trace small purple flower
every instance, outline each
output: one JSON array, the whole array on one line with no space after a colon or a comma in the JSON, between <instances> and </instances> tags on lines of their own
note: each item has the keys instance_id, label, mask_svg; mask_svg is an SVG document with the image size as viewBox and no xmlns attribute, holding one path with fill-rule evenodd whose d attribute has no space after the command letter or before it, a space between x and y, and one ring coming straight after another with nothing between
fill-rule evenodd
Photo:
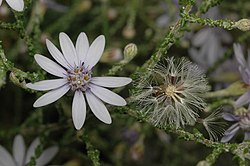
<instances>
[{"instance_id":1,"label":"small purple flower","mask_svg":"<svg viewBox=\"0 0 250 166\"><path fill-rule=\"evenodd\" d=\"M242 49L240 45L241 44L234 44L234 52L237 60L239 64L239 69L242 79L243 80L245 84L250 86L250 51L248 51L248 57L247 61L245 60ZM236 108L238 108L246 104L250 103L250 90L249 90L243 94L243 95L239 97L235 103Z\"/></svg>"},{"instance_id":2,"label":"small purple flower","mask_svg":"<svg viewBox=\"0 0 250 166\"><path fill-rule=\"evenodd\" d=\"M60 98L70 90L74 92L74 96L72 106L72 117L74 125L77 130L81 129L84 123L86 115L86 104L84 94L86 97L87 103L94 114L98 119L107 124L111 124L111 117L106 107L103 102L118 106L122 106L126 105L126 101L120 96L109 90L103 87L113 88L120 87L129 84L132 80L131 78L123 77L93 77L92 72L93 67L95 66L100 59L104 50L105 42L105 37L101 35L95 39L91 45L90 45L87 37L85 33L80 33L76 42L76 46L74 46L70 38L64 33L60 33L59 40L62 52L58 50L54 44L48 40L45 42L50 53L59 64L56 63L44 56L37 54L34 56L36 61L40 66L42 68L49 73L60 78L58 79L45 80L34 83L28 83L26 86L31 89L42 91L50 91L45 94L36 100L33 106L38 107L44 106L54 102Z\"/></svg>"},{"instance_id":3,"label":"small purple flower","mask_svg":"<svg viewBox=\"0 0 250 166\"><path fill-rule=\"evenodd\" d=\"M221 142L228 142L236 133L239 129L241 129L245 132L244 140L250 140L250 108L249 106L247 111L245 108L241 108L236 111L237 116L229 113L225 113L224 115L224 119L228 121L229 121L237 122L229 128L224 134L224 136L221 140ZM247 61L245 60L242 49L240 45L241 44L234 44L234 53L239 65L239 70L243 81L246 85L250 85L250 50L248 53L248 57ZM247 104L249 104L250 107L250 90L246 91L243 95L239 97L235 103L236 108L237 108L241 107Z\"/></svg>"},{"instance_id":4,"label":"small purple flower","mask_svg":"<svg viewBox=\"0 0 250 166\"><path fill-rule=\"evenodd\" d=\"M231 126L231 127L226 130L222 139L221 138L221 142L226 142L230 141L235 134L236 134L239 129L242 129L244 132L244 140L250 140L250 111L244 110L242 111L241 109L241 112L237 114L239 115L234 115L230 113L225 113L223 116L224 119L228 121L235 122L237 122Z\"/></svg>"}]
</instances>

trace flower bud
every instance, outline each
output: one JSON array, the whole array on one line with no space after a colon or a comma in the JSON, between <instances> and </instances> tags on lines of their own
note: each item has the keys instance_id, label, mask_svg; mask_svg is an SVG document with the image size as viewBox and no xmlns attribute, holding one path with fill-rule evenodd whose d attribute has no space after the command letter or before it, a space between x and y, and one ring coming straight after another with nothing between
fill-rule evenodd
<instances>
[{"instance_id":1,"label":"flower bud","mask_svg":"<svg viewBox=\"0 0 250 166\"><path fill-rule=\"evenodd\" d=\"M14 84L19 86L23 88L26 88L26 84L25 80L23 81L22 81L18 78L14 72L11 72L9 76L10 79Z\"/></svg>"},{"instance_id":2,"label":"flower bud","mask_svg":"<svg viewBox=\"0 0 250 166\"><path fill-rule=\"evenodd\" d=\"M7 6L6 5L2 5L0 9L0 16L2 20L2 17L7 17L10 13L10 12Z\"/></svg>"},{"instance_id":3,"label":"flower bud","mask_svg":"<svg viewBox=\"0 0 250 166\"><path fill-rule=\"evenodd\" d=\"M15 84L19 84L21 82L19 80L13 72L11 72L9 76L10 80Z\"/></svg>"},{"instance_id":4,"label":"flower bud","mask_svg":"<svg viewBox=\"0 0 250 166\"><path fill-rule=\"evenodd\" d=\"M124 53L123 51L124 55L124 58L127 59L132 59L137 53L137 46L133 43L129 43L131 44L126 45L124 49Z\"/></svg>"},{"instance_id":5,"label":"flower bud","mask_svg":"<svg viewBox=\"0 0 250 166\"><path fill-rule=\"evenodd\" d=\"M107 13L108 19L111 20L115 20L118 16L118 11L114 8L110 8Z\"/></svg>"},{"instance_id":6,"label":"flower bud","mask_svg":"<svg viewBox=\"0 0 250 166\"><path fill-rule=\"evenodd\" d=\"M122 35L123 33L123 35L126 39L130 39L134 38L134 37L136 33L136 32L133 26L126 26L123 30Z\"/></svg>"},{"instance_id":7,"label":"flower bud","mask_svg":"<svg viewBox=\"0 0 250 166\"><path fill-rule=\"evenodd\" d=\"M120 48L110 48L106 50L103 54L100 60L100 62L106 63L110 63L119 61L123 58L122 51Z\"/></svg>"},{"instance_id":8,"label":"flower bud","mask_svg":"<svg viewBox=\"0 0 250 166\"><path fill-rule=\"evenodd\" d=\"M250 29L250 19L242 19L238 21L232 26L235 27L242 31L249 31Z\"/></svg>"},{"instance_id":9,"label":"flower bud","mask_svg":"<svg viewBox=\"0 0 250 166\"><path fill-rule=\"evenodd\" d=\"M78 8L77 8L79 12L84 12L89 10L92 6L92 2L90 0L87 0L83 1L80 3L79 4Z\"/></svg>"}]
</instances>

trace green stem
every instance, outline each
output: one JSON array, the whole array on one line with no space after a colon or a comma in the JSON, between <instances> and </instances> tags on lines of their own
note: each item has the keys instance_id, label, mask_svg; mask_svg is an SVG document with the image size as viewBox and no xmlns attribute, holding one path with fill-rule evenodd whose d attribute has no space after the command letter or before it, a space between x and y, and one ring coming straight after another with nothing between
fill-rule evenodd
<instances>
[{"instance_id":1,"label":"green stem","mask_svg":"<svg viewBox=\"0 0 250 166\"><path fill-rule=\"evenodd\" d=\"M85 142L87 150L87 154L88 156L92 161L94 166L98 166L102 165L100 163L100 157L99 159L100 154L99 150L95 149L91 142L89 137L87 133L85 131L84 134L81 130L78 134L79 134L82 141Z\"/></svg>"}]
</instances>

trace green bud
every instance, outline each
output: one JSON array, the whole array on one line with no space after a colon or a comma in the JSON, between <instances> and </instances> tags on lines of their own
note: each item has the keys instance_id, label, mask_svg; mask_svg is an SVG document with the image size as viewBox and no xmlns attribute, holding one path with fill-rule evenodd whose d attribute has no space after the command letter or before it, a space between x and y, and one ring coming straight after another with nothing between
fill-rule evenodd
<instances>
[{"instance_id":1,"label":"green bud","mask_svg":"<svg viewBox=\"0 0 250 166\"><path fill-rule=\"evenodd\" d=\"M124 55L124 57L126 60L130 60L131 59L136 55L138 50L137 51L137 46L133 43L129 43L131 44L126 45L124 49L124 53L123 51Z\"/></svg>"},{"instance_id":2,"label":"green bud","mask_svg":"<svg viewBox=\"0 0 250 166\"><path fill-rule=\"evenodd\" d=\"M250 29L250 19L242 19L238 21L232 26L235 27L242 31L249 31Z\"/></svg>"},{"instance_id":3,"label":"green bud","mask_svg":"<svg viewBox=\"0 0 250 166\"><path fill-rule=\"evenodd\" d=\"M9 76L10 79L14 84L19 86L23 88L26 88L26 82L24 81L21 82L17 76L16 76L14 72L11 72Z\"/></svg>"},{"instance_id":4,"label":"green bud","mask_svg":"<svg viewBox=\"0 0 250 166\"><path fill-rule=\"evenodd\" d=\"M19 80L13 72L11 72L9 76L10 80L15 84L19 84L20 83Z\"/></svg>"}]
</instances>

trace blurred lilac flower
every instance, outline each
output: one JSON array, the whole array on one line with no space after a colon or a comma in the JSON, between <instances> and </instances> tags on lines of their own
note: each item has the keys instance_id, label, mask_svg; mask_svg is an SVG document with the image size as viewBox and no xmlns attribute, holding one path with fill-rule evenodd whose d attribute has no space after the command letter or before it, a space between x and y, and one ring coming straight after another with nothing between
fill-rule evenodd
<instances>
[{"instance_id":1,"label":"blurred lilac flower","mask_svg":"<svg viewBox=\"0 0 250 166\"><path fill-rule=\"evenodd\" d=\"M222 43L230 43L231 41L231 36L225 31L221 29L215 28L204 28L194 35L192 39L192 43L193 47L189 50L189 52L193 60L198 64L205 70L206 70L218 60L218 58L222 57L225 51L225 48L223 48Z\"/></svg>"},{"instance_id":2,"label":"blurred lilac flower","mask_svg":"<svg viewBox=\"0 0 250 166\"><path fill-rule=\"evenodd\" d=\"M230 113L224 113L223 118L228 121L235 122L237 122L231 126L231 127L226 130L222 139L221 138L221 142L226 142L230 141L235 134L236 134L239 129L242 129L244 132L244 140L250 140L250 112L249 110L247 111L245 110L238 115L234 115Z\"/></svg>"},{"instance_id":3,"label":"blurred lilac flower","mask_svg":"<svg viewBox=\"0 0 250 166\"><path fill-rule=\"evenodd\" d=\"M24 140L22 136L21 135L17 135L16 137L15 135L13 146L13 158L11 155L5 148L0 145L0 165L3 166L24 166L28 164L33 156L35 156L35 151L38 146L40 143L40 142L39 138L36 138L31 144L26 153L25 150L26 150ZM53 146L44 150L41 154L36 160L36 166L44 166L48 164L51 160L57 153L58 152L58 148L57 146Z\"/></svg>"},{"instance_id":4,"label":"blurred lilac flower","mask_svg":"<svg viewBox=\"0 0 250 166\"><path fill-rule=\"evenodd\" d=\"M198 64L205 70L206 70L215 63L218 59L218 58L222 57L225 51L225 49L222 45L222 43L230 43L232 42L232 38L229 33L228 33L224 30L220 28L215 28L205 27L195 34L192 38L192 43L193 47L190 48L189 53L193 60ZM220 16L218 8L213 8L208 11L208 13L203 17L206 17L216 19L220 18Z\"/></svg>"},{"instance_id":5,"label":"blurred lilac flower","mask_svg":"<svg viewBox=\"0 0 250 166\"><path fill-rule=\"evenodd\" d=\"M224 115L224 119L230 121L235 121L236 123L229 128L224 134L224 136L221 141L222 142L228 142L236 133L239 129L242 129L245 133L244 140L250 140L250 94L250 90L246 91L243 95L239 97L235 103L236 108L242 107L243 106L249 103L248 110L247 112L243 107L242 110L244 110L235 115L229 113L225 113ZM242 79L243 80L245 84L250 85L250 51L248 51L248 56L247 60L245 60L242 49L240 45L241 44L234 44L234 53L237 61L239 65L239 69Z\"/></svg>"},{"instance_id":6,"label":"blurred lilac flower","mask_svg":"<svg viewBox=\"0 0 250 166\"><path fill-rule=\"evenodd\" d=\"M20 12L24 10L24 0L6 0L7 3L12 9L17 11ZM0 0L0 5L1 5L3 0Z\"/></svg>"},{"instance_id":7,"label":"blurred lilac flower","mask_svg":"<svg viewBox=\"0 0 250 166\"><path fill-rule=\"evenodd\" d=\"M248 52L248 56L247 61L245 60L242 49L240 45L241 44L234 44L234 52L237 60L239 64L239 69L242 79L244 82L246 84L250 86L250 49ZM235 103L235 105L237 108L249 103L250 103L250 90L249 90L246 92L240 97L238 99Z\"/></svg>"},{"instance_id":8,"label":"blurred lilac flower","mask_svg":"<svg viewBox=\"0 0 250 166\"><path fill-rule=\"evenodd\" d=\"M86 95L86 98L91 110L98 119L107 124L111 124L111 116L102 101L113 105L120 106L126 105L126 101L122 97L103 87L107 87L111 88L120 87L129 84L132 80L131 78L123 77L92 77L92 70L99 60L104 50L105 42L105 37L102 35L96 38L90 46L88 39L85 33L80 33L76 42L76 46L74 46L70 38L64 33L60 33L59 38L62 54L53 43L48 40L45 42L50 53L53 57L60 65L59 65L46 57L39 54L35 54L35 60L44 70L53 75L60 77L60 79L45 80L34 83L28 83L26 86L31 89L35 90L46 91L51 90L38 99L37 99L33 106L38 107L44 106L54 102L60 98L71 89L74 93L74 96L72 106L72 116L74 125L77 130L81 129L84 123L86 115L86 106L84 94Z\"/></svg>"}]
</instances>

